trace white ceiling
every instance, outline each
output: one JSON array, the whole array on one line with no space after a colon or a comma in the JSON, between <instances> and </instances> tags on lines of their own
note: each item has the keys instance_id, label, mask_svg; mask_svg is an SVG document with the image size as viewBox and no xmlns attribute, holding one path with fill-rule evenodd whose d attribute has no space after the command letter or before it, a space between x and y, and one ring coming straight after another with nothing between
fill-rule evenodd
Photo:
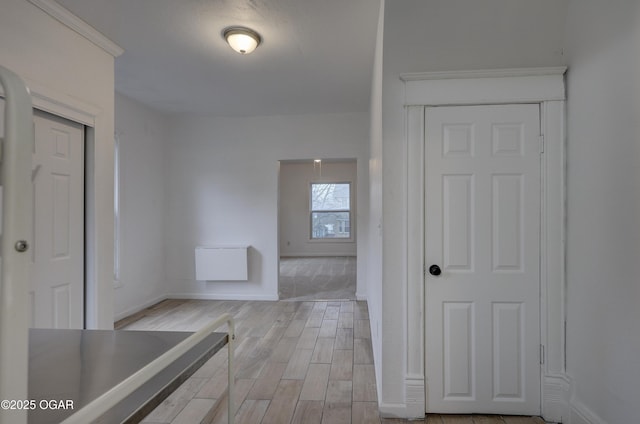
<instances>
[{"instance_id":1,"label":"white ceiling","mask_svg":"<svg viewBox=\"0 0 640 424\"><path fill-rule=\"evenodd\" d=\"M377 23L380 0L56 0L126 50L115 61L115 90L161 111L209 116L245 116L320 113L368 112ZM385 8L384 49L385 73L520 67L555 66L564 63L563 42L568 0L387 0ZM254 53L244 56L237 54L222 40L221 31L231 25L249 26L262 34L263 42Z\"/></svg>"},{"instance_id":2,"label":"white ceiling","mask_svg":"<svg viewBox=\"0 0 640 424\"><path fill-rule=\"evenodd\" d=\"M65 7L126 50L115 61L115 82L117 91L164 112L224 116L278 115L282 114L360 112L368 111L379 4L377 0L96 0L57 0ZM263 42L253 54L243 56L233 51L220 36L223 28L233 25L249 26L261 34Z\"/></svg>"}]
</instances>

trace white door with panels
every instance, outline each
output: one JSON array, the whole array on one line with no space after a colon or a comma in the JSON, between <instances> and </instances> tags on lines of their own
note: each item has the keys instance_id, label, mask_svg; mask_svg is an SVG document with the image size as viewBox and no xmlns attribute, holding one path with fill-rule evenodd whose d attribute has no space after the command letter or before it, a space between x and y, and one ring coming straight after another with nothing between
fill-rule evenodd
<instances>
[{"instance_id":1,"label":"white door with panels","mask_svg":"<svg viewBox=\"0 0 640 424\"><path fill-rule=\"evenodd\" d=\"M82 125L42 112L34 111L35 144L34 148L32 178L34 185L34 233L32 249L31 286L32 326L44 328L83 328L84 322L84 129Z\"/></svg>"},{"instance_id":2,"label":"white door with panels","mask_svg":"<svg viewBox=\"0 0 640 424\"><path fill-rule=\"evenodd\" d=\"M458 413L540 414L540 227L541 189L540 158L541 148L539 104L521 104L515 105L429 107L425 111L425 293L426 297L425 358L428 412Z\"/></svg>"}]
</instances>

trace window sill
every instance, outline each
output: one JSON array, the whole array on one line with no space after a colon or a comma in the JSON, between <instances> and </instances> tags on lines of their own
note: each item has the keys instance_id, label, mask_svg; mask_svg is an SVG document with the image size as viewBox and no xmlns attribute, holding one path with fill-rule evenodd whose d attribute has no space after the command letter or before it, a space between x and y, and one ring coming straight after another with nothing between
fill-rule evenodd
<instances>
[{"instance_id":1,"label":"window sill","mask_svg":"<svg viewBox=\"0 0 640 424\"><path fill-rule=\"evenodd\" d=\"M324 238L322 239L308 239L307 241L310 243L353 243L355 242L354 238Z\"/></svg>"}]
</instances>

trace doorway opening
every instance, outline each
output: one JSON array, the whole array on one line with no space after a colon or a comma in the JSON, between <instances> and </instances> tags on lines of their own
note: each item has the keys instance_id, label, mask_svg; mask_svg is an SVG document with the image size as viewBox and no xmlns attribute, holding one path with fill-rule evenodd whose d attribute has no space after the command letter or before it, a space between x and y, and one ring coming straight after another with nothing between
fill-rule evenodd
<instances>
[{"instance_id":1,"label":"doorway opening","mask_svg":"<svg viewBox=\"0 0 640 424\"><path fill-rule=\"evenodd\" d=\"M357 245L356 226L356 174L357 164L355 159L308 159L304 160L282 160L279 164L278 203L278 239L279 261L278 295L281 300L356 300L356 284Z\"/></svg>"}]
</instances>

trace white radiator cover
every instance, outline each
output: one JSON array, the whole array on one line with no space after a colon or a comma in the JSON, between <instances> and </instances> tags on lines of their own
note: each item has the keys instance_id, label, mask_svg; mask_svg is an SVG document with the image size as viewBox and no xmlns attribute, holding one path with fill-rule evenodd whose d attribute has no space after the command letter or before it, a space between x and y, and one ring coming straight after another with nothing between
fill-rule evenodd
<instances>
[{"instance_id":1,"label":"white radiator cover","mask_svg":"<svg viewBox=\"0 0 640 424\"><path fill-rule=\"evenodd\" d=\"M250 246L200 246L195 249L196 280L201 281L248 281L248 250Z\"/></svg>"}]
</instances>

